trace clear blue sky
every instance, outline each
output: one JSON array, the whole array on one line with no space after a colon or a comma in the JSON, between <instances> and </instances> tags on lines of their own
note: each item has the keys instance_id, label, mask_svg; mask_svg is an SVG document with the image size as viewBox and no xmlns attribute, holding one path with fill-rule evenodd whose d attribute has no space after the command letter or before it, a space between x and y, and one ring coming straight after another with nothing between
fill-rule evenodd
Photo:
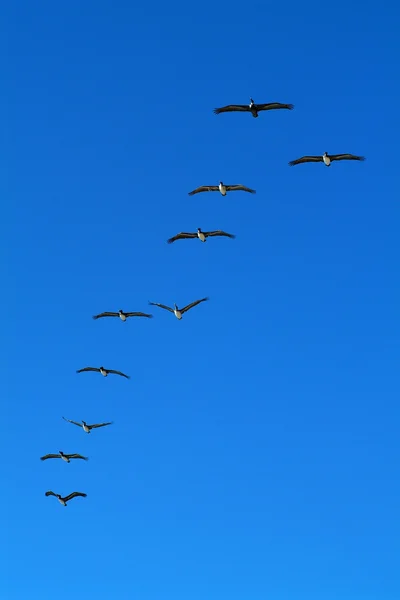
<instances>
[{"instance_id":1,"label":"clear blue sky","mask_svg":"<svg viewBox=\"0 0 400 600\"><path fill-rule=\"evenodd\" d=\"M0 597L9 600L91 598L106 600L396 600L400 598L399 368L400 306L399 259L398 106L399 10L396 4L350 3L219 3L24 1L1 9L3 148L1 165L2 231L1 239L3 412L0 427L2 462ZM258 102L293 102L296 110L262 113L258 120L242 114L212 115L213 107L248 102L250 95ZM289 159L326 152L364 154L368 161L288 167ZM167 237L199 227L236 233L236 240L182 241L168 247ZM187 195L196 186L220 181L255 187L256 196L244 193ZM153 320L91 320L94 313L119 309L152 311ZM207 294L211 299L178 320L147 301L184 305ZM60 450L89 455L89 463L39 462L40 455ZM86 435L60 417L78 420L114 420L114 426ZM130 373L131 380L75 371L85 365L102 365ZM64 507L43 495L48 488L65 495L77 489L89 495Z\"/></svg>"}]
</instances>

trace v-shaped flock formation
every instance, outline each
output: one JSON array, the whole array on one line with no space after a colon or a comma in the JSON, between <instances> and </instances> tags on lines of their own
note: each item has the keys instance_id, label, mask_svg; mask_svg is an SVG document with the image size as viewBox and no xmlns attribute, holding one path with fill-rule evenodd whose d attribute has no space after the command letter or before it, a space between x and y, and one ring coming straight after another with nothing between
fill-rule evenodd
<instances>
[{"instance_id":1,"label":"v-shaped flock formation","mask_svg":"<svg viewBox=\"0 0 400 600\"><path fill-rule=\"evenodd\" d=\"M259 118L259 112L280 109L294 110L294 105L275 102L262 104L257 104L250 97L250 103L246 105L229 105L214 109L216 115L228 112L248 112L255 118ZM289 166L310 162L322 162L328 167L335 161L348 160L365 161L364 157L347 153L343 154L329 154L325 151L322 155L310 156L304 156L289 162ZM255 194L257 191L241 184L224 184L221 180L218 185L201 185L189 193L190 196L204 192L219 192L223 197L229 192L240 191ZM221 230L207 231L197 228L197 232L181 232L168 239L166 243L171 244L177 240L198 238L201 242L205 242L210 237L226 237L234 239L235 235ZM172 313L180 320L185 313L196 306L208 300L208 296L194 301L180 309L176 304L172 307L157 302L148 302L152 306L156 306ZM129 318L135 317L152 318L153 315L142 312L125 312L121 309L117 312L103 312L92 317L96 320L107 317L118 317L124 322ZM96 372L106 377L110 374L119 375L129 380L129 375L117 370L100 367L87 366L78 370L77 373L88 372ZM58 453L48 454L41 457L42 461L58 458L67 463L73 460L78 459L87 461L88 458L76 453L67 454L60 450ZM95 424L89 424L84 421L79 422L61 417L66 421L82 428L84 432L90 434L92 430L111 425L113 421ZM52 491L47 491L44 496L55 496L64 507L74 497L87 497L86 493L75 491L64 497Z\"/></svg>"}]
</instances>

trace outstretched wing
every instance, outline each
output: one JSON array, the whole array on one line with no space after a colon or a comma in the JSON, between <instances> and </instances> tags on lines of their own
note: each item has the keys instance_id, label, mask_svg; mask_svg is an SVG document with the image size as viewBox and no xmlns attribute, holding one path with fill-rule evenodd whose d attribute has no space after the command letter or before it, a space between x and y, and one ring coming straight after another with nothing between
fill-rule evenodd
<instances>
[{"instance_id":1,"label":"outstretched wing","mask_svg":"<svg viewBox=\"0 0 400 600\"><path fill-rule=\"evenodd\" d=\"M203 232L206 237L224 236L233 239L235 238L235 235L231 234L228 233L221 230L215 230L217 231Z\"/></svg>"},{"instance_id":2,"label":"outstretched wing","mask_svg":"<svg viewBox=\"0 0 400 600\"><path fill-rule=\"evenodd\" d=\"M366 161L364 156L360 156L349 154L339 154L337 155L331 155L330 157L331 161L350 160Z\"/></svg>"},{"instance_id":3,"label":"outstretched wing","mask_svg":"<svg viewBox=\"0 0 400 600\"><path fill-rule=\"evenodd\" d=\"M97 315L93 316L93 319L98 319L104 317L118 317L119 315L118 313L114 312L104 312Z\"/></svg>"},{"instance_id":4,"label":"outstretched wing","mask_svg":"<svg viewBox=\"0 0 400 600\"><path fill-rule=\"evenodd\" d=\"M106 422L104 423L89 425L89 429L93 429L102 427L107 426L113 424L113 422Z\"/></svg>"},{"instance_id":5,"label":"outstretched wing","mask_svg":"<svg viewBox=\"0 0 400 600\"><path fill-rule=\"evenodd\" d=\"M45 460L55 458L60 458L60 454L48 454L41 457L40 456L40 460L44 461Z\"/></svg>"},{"instance_id":6,"label":"outstretched wing","mask_svg":"<svg viewBox=\"0 0 400 600\"><path fill-rule=\"evenodd\" d=\"M166 310L170 312L174 313L174 310L171 308L165 305L158 303L149 302L149 305L157 306Z\"/></svg>"},{"instance_id":7,"label":"outstretched wing","mask_svg":"<svg viewBox=\"0 0 400 600\"><path fill-rule=\"evenodd\" d=\"M57 497L57 495L52 491L47 491L45 494L46 497L50 496L54 496Z\"/></svg>"},{"instance_id":8,"label":"outstretched wing","mask_svg":"<svg viewBox=\"0 0 400 600\"><path fill-rule=\"evenodd\" d=\"M274 102L272 103L256 104L255 107L257 111L269 110L280 109L286 109L291 110L295 109L293 104L289 104Z\"/></svg>"},{"instance_id":9,"label":"outstretched wing","mask_svg":"<svg viewBox=\"0 0 400 600\"><path fill-rule=\"evenodd\" d=\"M79 454L75 454L77 453L73 454L66 454L65 456L70 459L82 459L86 461L88 460L88 457L85 457Z\"/></svg>"},{"instance_id":10,"label":"outstretched wing","mask_svg":"<svg viewBox=\"0 0 400 600\"><path fill-rule=\"evenodd\" d=\"M115 370L107 369L107 373L119 375L125 378L129 379L131 378L127 375L119 371Z\"/></svg>"},{"instance_id":11,"label":"outstretched wing","mask_svg":"<svg viewBox=\"0 0 400 600\"><path fill-rule=\"evenodd\" d=\"M65 417L61 417L66 421L76 425L80 427L82 427L82 424L74 421L72 420L66 419Z\"/></svg>"},{"instance_id":12,"label":"outstretched wing","mask_svg":"<svg viewBox=\"0 0 400 600\"><path fill-rule=\"evenodd\" d=\"M126 318L127 317L140 317L153 318L153 315L141 312L129 312L125 313Z\"/></svg>"},{"instance_id":13,"label":"outstretched wing","mask_svg":"<svg viewBox=\"0 0 400 600\"><path fill-rule=\"evenodd\" d=\"M78 373L84 372L87 371L100 372L100 369L98 368L90 367L86 367L76 371Z\"/></svg>"},{"instance_id":14,"label":"outstretched wing","mask_svg":"<svg viewBox=\"0 0 400 600\"><path fill-rule=\"evenodd\" d=\"M193 195L202 192L208 192L219 191L219 186L214 186L200 186L194 190L188 193L188 195L192 196Z\"/></svg>"},{"instance_id":15,"label":"outstretched wing","mask_svg":"<svg viewBox=\"0 0 400 600\"><path fill-rule=\"evenodd\" d=\"M234 185L227 185L225 186L228 192L229 191L243 191L248 192L254 194L256 193L256 191L241 184L236 184Z\"/></svg>"},{"instance_id":16,"label":"outstretched wing","mask_svg":"<svg viewBox=\"0 0 400 600\"><path fill-rule=\"evenodd\" d=\"M299 164L309 162L323 162L323 160L322 156L304 156L300 158L289 162L289 166L293 166Z\"/></svg>"},{"instance_id":17,"label":"outstretched wing","mask_svg":"<svg viewBox=\"0 0 400 600\"><path fill-rule=\"evenodd\" d=\"M78 492L74 492L62 499L66 502L67 502L73 498L76 497L87 497L87 494L85 493Z\"/></svg>"},{"instance_id":18,"label":"outstretched wing","mask_svg":"<svg viewBox=\"0 0 400 600\"><path fill-rule=\"evenodd\" d=\"M206 297L199 300L197 300L193 302L181 309L179 309L181 313L182 314L183 314L200 303L208 300L208 297Z\"/></svg>"},{"instance_id":19,"label":"outstretched wing","mask_svg":"<svg viewBox=\"0 0 400 600\"><path fill-rule=\"evenodd\" d=\"M219 114L227 112L249 112L250 110L249 105L228 105L223 107L217 108L213 110L214 114Z\"/></svg>"},{"instance_id":20,"label":"outstretched wing","mask_svg":"<svg viewBox=\"0 0 400 600\"><path fill-rule=\"evenodd\" d=\"M181 233L179 233L173 237L169 238L167 241L168 244L170 244L179 239L188 239L195 238L197 237L197 233L179 232Z\"/></svg>"}]
</instances>

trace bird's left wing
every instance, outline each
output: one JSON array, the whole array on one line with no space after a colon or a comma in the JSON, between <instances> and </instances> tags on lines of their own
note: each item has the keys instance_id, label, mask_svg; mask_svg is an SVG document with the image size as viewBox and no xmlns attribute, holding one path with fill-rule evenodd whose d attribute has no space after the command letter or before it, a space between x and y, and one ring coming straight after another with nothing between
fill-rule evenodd
<instances>
[{"instance_id":1,"label":"bird's left wing","mask_svg":"<svg viewBox=\"0 0 400 600\"><path fill-rule=\"evenodd\" d=\"M337 155L331 155L330 157L331 161L350 160L352 160L365 161L365 157L349 154L339 154Z\"/></svg>"},{"instance_id":2,"label":"bird's left wing","mask_svg":"<svg viewBox=\"0 0 400 600\"><path fill-rule=\"evenodd\" d=\"M227 191L245 191L254 194L256 193L256 191L241 184L236 184L234 185L227 185L226 187Z\"/></svg>"},{"instance_id":3,"label":"bird's left wing","mask_svg":"<svg viewBox=\"0 0 400 600\"><path fill-rule=\"evenodd\" d=\"M107 372L112 374L116 374L128 379L130 379L131 378L127 375L119 371L110 369L107 369Z\"/></svg>"},{"instance_id":4,"label":"bird's left wing","mask_svg":"<svg viewBox=\"0 0 400 600\"><path fill-rule=\"evenodd\" d=\"M181 309L180 310L181 314L185 313L186 312L200 303L208 300L208 297L206 297L199 300L197 300L193 302Z\"/></svg>"}]
</instances>

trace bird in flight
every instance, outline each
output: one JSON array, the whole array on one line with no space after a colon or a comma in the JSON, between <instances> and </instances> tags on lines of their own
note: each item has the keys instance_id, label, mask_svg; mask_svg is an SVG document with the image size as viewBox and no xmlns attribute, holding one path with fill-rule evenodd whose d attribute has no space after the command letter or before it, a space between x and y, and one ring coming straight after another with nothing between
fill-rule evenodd
<instances>
[{"instance_id":1,"label":"bird in flight","mask_svg":"<svg viewBox=\"0 0 400 600\"><path fill-rule=\"evenodd\" d=\"M191 239L198 238L201 242L205 242L208 237L213 237L222 236L234 239L235 235L227 233L221 230L211 231L207 232L203 232L200 227L196 230L198 231L193 233L181 232L167 240L167 243L170 244L180 239Z\"/></svg>"},{"instance_id":2,"label":"bird in flight","mask_svg":"<svg viewBox=\"0 0 400 600\"><path fill-rule=\"evenodd\" d=\"M66 419L65 417L61 417L66 421L82 428L86 433L90 433L92 429L94 429L106 426L113 424L113 422L108 422L96 424L92 424L90 425L83 421L83 419L81 423L73 421L73 420Z\"/></svg>"},{"instance_id":3,"label":"bird in flight","mask_svg":"<svg viewBox=\"0 0 400 600\"><path fill-rule=\"evenodd\" d=\"M365 161L365 157L351 154L344 154L330 155L326 152L321 156L304 156L298 159L288 162L289 166L293 166L299 164L310 162L322 162L329 167L333 161L350 160Z\"/></svg>"},{"instance_id":4,"label":"bird in flight","mask_svg":"<svg viewBox=\"0 0 400 600\"><path fill-rule=\"evenodd\" d=\"M64 453L60 450L58 454L49 454L45 455L40 458L43 461L48 459L59 458L60 458L67 463L70 463L71 458L72 459L82 459L86 461L89 459L79 454L66 454Z\"/></svg>"},{"instance_id":5,"label":"bird in flight","mask_svg":"<svg viewBox=\"0 0 400 600\"><path fill-rule=\"evenodd\" d=\"M257 191L240 184L230 185L226 185L221 181L218 186L214 185L212 186L200 186L187 194L191 196L198 193L205 192L220 192L222 196L226 196L227 191L243 191L254 194Z\"/></svg>"},{"instance_id":6,"label":"bird in flight","mask_svg":"<svg viewBox=\"0 0 400 600\"><path fill-rule=\"evenodd\" d=\"M183 308L179 309L177 305L175 304L174 303L174 308L169 307L165 305L158 303L149 302L150 305L157 306L170 312L175 314L176 318L179 320L181 320L184 313L201 303L208 300L208 296L199 300L197 300L189 304Z\"/></svg>"},{"instance_id":7,"label":"bird in flight","mask_svg":"<svg viewBox=\"0 0 400 600\"><path fill-rule=\"evenodd\" d=\"M46 497L51 496L55 496L63 506L67 506L67 502L76 497L87 497L87 493L77 492L73 492L67 496L63 497L59 494L57 494L52 491L47 491L45 494Z\"/></svg>"},{"instance_id":8,"label":"bird in flight","mask_svg":"<svg viewBox=\"0 0 400 600\"><path fill-rule=\"evenodd\" d=\"M76 371L78 373L89 371L96 372L100 372L105 378L109 374L114 374L119 375L128 379L130 379L131 378L127 375L119 371L110 369L105 369L102 365L100 368L90 367L86 367Z\"/></svg>"},{"instance_id":9,"label":"bird in flight","mask_svg":"<svg viewBox=\"0 0 400 600\"><path fill-rule=\"evenodd\" d=\"M122 309L117 312L104 312L93 316L93 319L97 320L97 319L105 317L119 317L122 321L126 321L128 317L141 317L152 318L152 315L141 312L124 312Z\"/></svg>"},{"instance_id":10,"label":"bird in flight","mask_svg":"<svg viewBox=\"0 0 400 600\"><path fill-rule=\"evenodd\" d=\"M259 104L256 104L252 98L250 98L250 103L247 105L229 105L222 107L214 109L214 114L219 114L227 112L250 112L254 118L257 118L260 111L265 111L279 109L294 110L294 104L288 104L276 102Z\"/></svg>"}]
</instances>

